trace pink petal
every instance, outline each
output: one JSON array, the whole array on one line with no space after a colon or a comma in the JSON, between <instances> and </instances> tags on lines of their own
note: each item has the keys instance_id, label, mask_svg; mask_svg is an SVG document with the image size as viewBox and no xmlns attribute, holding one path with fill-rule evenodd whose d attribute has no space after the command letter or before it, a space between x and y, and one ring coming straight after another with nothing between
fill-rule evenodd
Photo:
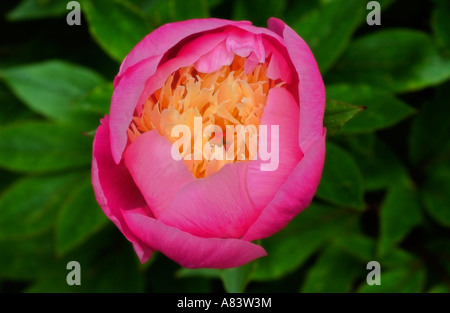
<instances>
[{"instance_id":1,"label":"pink petal","mask_svg":"<svg viewBox=\"0 0 450 313\"><path fill-rule=\"evenodd\" d=\"M132 233L124 221L122 214L124 211L131 210L145 214L151 214L140 192L134 182L123 162L117 165L114 161L111 154L109 135L109 117L105 116L96 132L93 147L92 182L97 201L107 217L118 227L128 240L136 244L140 242ZM140 248L137 252L141 259L148 259L151 255L153 250Z\"/></svg>"},{"instance_id":2,"label":"pink petal","mask_svg":"<svg viewBox=\"0 0 450 313\"><path fill-rule=\"evenodd\" d=\"M186 268L227 268L240 266L249 262L255 259L267 255L263 248L250 242L236 239L204 238L198 237L182 231L176 228L166 225L162 222L144 215L131 213L125 213L124 216L129 227L140 240L150 249L160 251L168 257Z\"/></svg>"},{"instance_id":3,"label":"pink petal","mask_svg":"<svg viewBox=\"0 0 450 313\"><path fill-rule=\"evenodd\" d=\"M264 161L259 158L249 163L247 180L249 193L253 202L260 211L270 202L289 176L302 157L302 153L299 147L298 142L299 109L297 104L291 94L284 88L272 88L269 93L266 105L260 125L268 125L267 129L268 139L268 152L272 149L271 144L270 129L275 125L279 125L279 138L275 139L279 142L279 161L278 168L274 171L261 171L261 164L270 161Z\"/></svg>"},{"instance_id":4,"label":"pink petal","mask_svg":"<svg viewBox=\"0 0 450 313\"><path fill-rule=\"evenodd\" d=\"M210 73L214 72L218 70L223 66L231 64L234 58L234 53L228 49L225 42L222 42L215 47L209 52L199 58L195 63L195 67L197 71L204 73Z\"/></svg>"},{"instance_id":5,"label":"pink petal","mask_svg":"<svg viewBox=\"0 0 450 313\"><path fill-rule=\"evenodd\" d=\"M131 174L136 184L140 190L152 212L157 217L170 206L172 200L181 188L195 179L182 160L177 161L172 158L171 151L172 144L165 138L160 135L156 130L152 130L141 135L127 148L124 155L125 163Z\"/></svg>"},{"instance_id":6,"label":"pink petal","mask_svg":"<svg viewBox=\"0 0 450 313\"><path fill-rule=\"evenodd\" d=\"M234 29L228 36L226 41L227 47L237 55L243 57L247 57L253 52L256 56L260 63L264 63L266 56L265 49L263 44L261 34L256 34L238 29Z\"/></svg>"},{"instance_id":7,"label":"pink petal","mask_svg":"<svg viewBox=\"0 0 450 313\"><path fill-rule=\"evenodd\" d=\"M247 168L248 162L240 162L233 164L229 164L225 166L219 171L206 178L195 180L180 190L173 200L171 207L162 213L158 219L166 224L197 236L204 237L238 238L243 236L249 227L256 219L258 213L250 199L247 189L246 182Z\"/></svg>"},{"instance_id":8,"label":"pink petal","mask_svg":"<svg viewBox=\"0 0 450 313\"><path fill-rule=\"evenodd\" d=\"M280 79L284 82L289 84L292 80L292 74L297 75L294 69L290 67L287 61L284 56L280 53L276 47L269 43L265 40L265 44L266 50L271 55L268 68L267 69L267 74L268 78L275 80Z\"/></svg>"},{"instance_id":9,"label":"pink petal","mask_svg":"<svg viewBox=\"0 0 450 313\"><path fill-rule=\"evenodd\" d=\"M259 61L254 52L252 52L248 57L245 62L244 69L245 74L250 74L248 73L252 72L259 62Z\"/></svg>"},{"instance_id":10,"label":"pink petal","mask_svg":"<svg viewBox=\"0 0 450 313\"><path fill-rule=\"evenodd\" d=\"M129 68L116 87L112 96L110 111L110 125L111 147L113 158L118 165L122 157L122 154L127 142L127 130L132 120L133 113L135 109L142 91L144 90L145 82L156 70L159 60L158 58L149 58Z\"/></svg>"},{"instance_id":11,"label":"pink petal","mask_svg":"<svg viewBox=\"0 0 450 313\"><path fill-rule=\"evenodd\" d=\"M251 22L243 21L236 22L227 20L212 18L208 18L206 19L194 19L172 23L166 24L156 29L139 42L126 57L121 66L118 76L120 76L130 67L149 57L157 56L161 56L183 39L194 34L208 31L229 25L251 25Z\"/></svg>"},{"instance_id":12,"label":"pink petal","mask_svg":"<svg viewBox=\"0 0 450 313\"><path fill-rule=\"evenodd\" d=\"M264 238L272 235L286 226L293 218L310 204L319 184L323 168L325 156L325 135L323 131L323 135L311 144L309 149L287 180L283 185L274 198L264 210L242 239L245 240L254 240Z\"/></svg>"},{"instance_id":13,"label":"pink petal","mask_svg":"<svg viewBox=\"0 0 450 313\"><path fill-rule=\"evenodd\" d=\"M279 33L283 30L283 37L288 51L299 77L300 118L300 129L299 140L302 151L307 151L310 145L318 138L322 136L323 128L323 118L325 107L325 89L321 75L314 57L308 46L300 36L282 21L271 17L268 24L273 31Z\"/></svg>"}]
</instances>

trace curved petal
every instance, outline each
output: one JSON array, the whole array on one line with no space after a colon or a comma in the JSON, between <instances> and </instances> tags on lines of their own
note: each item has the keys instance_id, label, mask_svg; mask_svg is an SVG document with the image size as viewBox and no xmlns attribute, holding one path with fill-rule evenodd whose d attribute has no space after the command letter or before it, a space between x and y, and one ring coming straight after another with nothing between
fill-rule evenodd
<instances>
[{"instance_id":1,"label":"curved petal","mask_svg":"<svg viewBox=\"0 0 450 313\"><path fill-rule=\"evenodd\" d=\"M117 165L114 161L111 154L109 135L109 118L107 115L101 121L101 126L97 129L93 146L92 183L97 201L107 217L119 228L126 238L136 246L139 242L127 226L122 216L123 211L131 210L145 214L151 214L144 200L123 162ZM139 247L136 251L141 259L149 259L153 251L138 245Z\"/></svg>"},{"instance_id":2,"label":"curved petal","mask_svg":"<svg viewBox=\"0 0 450 313\"><path fill-rule=\"evenodd\" d=\"M111 150L114 159L117 165L120 161L127 142L127 133L126 131L132 120L132 116L145 85L145 81L155 72L159 61L158 58L154 57L145 60L135 65L127 71L126 75L124 75L114 90L111 101L110 114L110 130Z\"/></svg>"},{"instance_id":3,"label":"curved petal","mask_svg":"<svg viewBox=\"0 0 450 313\"><path fill-rule=\"evenodd\" d=\"M160 135L156 130L152 130L141 135L130 145L126 149L124 156L125 163L131 174L135 182L153 213L157 217L170 206L172 200L181 188L195 179L182 160L178 161L173 159L171 155L171 143L165 138Z\"/></svg>"},{"instance_id":4,"label":"curved petal","mask_svg":"<svg viewBox=\"0 0 450 313\"><path fill-rule=\"evenodd\" d=\"M121 66L118 76L120 77L130 67L149 57L157 56L161 56L183 39L197 33L208 31L229 25L251 25L251 22L243 21L238 22L221 19L211 18L206 19L194 19L172 23L166 24L153 31L137 44L126 57Z\"/></svg>"},{"instance_id":5,"label":"curved petal","mask_svg":"<svg viewBox=\"0 0 450 313\"><path fill-rule=\"evenodd\" d=\"M247 178L248 190L252 200L258 210L262 210L270 202L289 176L294 168L302 158L302 153L299 147L298 142L299 109L297 104L291 94L284 88L272 88L269 92L265 109L261 121L261 125L267 125L267 145L269 150L274 156L275 152L271 150L277 147L271 147L271 140L278 142L278 148L277 155L278 167L273 171L261 171L261 165L270 161L264 161L259 158L253 161L249 165ZM279 126L279 134L278 138L271 138L271 129L275 126ZM262 138L260 129L260 140Z\"/></svg>"},{"instance_id":6,"label":"curved petal","mask_svg":"<svg viewBox=\"0 0 450 313\"><path fill-rule=\"evenodd\" d=\"M125 212L124 217L129 227L140 240L147 246L154 250L160 251L168 257L186 268L229 268L243 265L255 259L267 255L263 248L250 242L237 239L203 238L192 235L173 227L168 226L157 220L144 215Z\"/></svg>"},{"instance_id":7,"label":"curved petal","mask_svg":"<svg viewBox=\"0 0 450 313\"><path fill-rule=\"evenodd\" d=\"M318 138L322 136L323 128L323 118L325 107L325 89L321 75L314 57L310 49L303 39L292 29L279 19L271 18L268 24L269 28L277 33L282 33L287 50L299 76L300 121L300 126L299 141L302 151L306 152L311 144Z\"/></svg>"},{"instance_id":8,"label":"curved petal","mask_svg":"<svg viewBox=\"0 0 450 313\"><path fill-rule=\"evenodd\" d=\"M206 178L196 180L182 188L173 200L171 207L162 213L158 219L166 224L197 236L204 237L238 238L243 236L252 223L256 220L258 213L250 199L247 189L246 179L248 162L237 162L239 163L229 164L225 166L217 172Z\"/></svg>"},{"instance_id":9,"label":"curved petal","mask_svg":"<svg viewBox=\"0 0 450 313\"><path fill-rule=\"evenodd\" d=\"M295 216L309 205L313 198L320 181L325 157L325 133L323 132L321 137L311 144L310 148L307 152L278 192L274 198L264 210L242 239L245 240L254 240L264 238L272 235L286 226Z\"/></svg>"}]
</instances>

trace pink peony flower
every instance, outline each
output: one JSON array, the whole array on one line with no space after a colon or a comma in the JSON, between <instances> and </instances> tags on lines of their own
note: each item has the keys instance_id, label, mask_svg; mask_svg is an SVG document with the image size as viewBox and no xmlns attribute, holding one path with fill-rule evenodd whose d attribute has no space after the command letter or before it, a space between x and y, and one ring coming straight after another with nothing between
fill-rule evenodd
<instances>
[{"instance_id":1,"label":"pink peony flower","mask_svg":"<svg viewBox=\"0 0 450 313\"><path fill-rule=\"evenodd\" d=\"M270 236L285 227L289 221L310 204L319 183L324 163L325 147L325 131L323 124L325 101L324 85L315 60L306 43L288 26L279 19L270 18L267 29L253 26L247 21L231 21L211 18L184 21L164 25L146 36L125 58L115 79L110 114L104 117L96 133L93 150L92 181L97 200L105 213L132 244L141 261L146 262L154 251L159 251L186 268L228 268L242 265L267 254L263 248L251 241ZM267 131L267 141L257 143L257 156L248 143L239 142L226 126L255 127L248 135L252 139L263 138L260 126L275 127L275 132ZM178 124L193 132L187 140L192 146L174 146L180 139L180 133L173 132ZM277 152L275 168L262 170L269 160L262 158L263 143L267 152ZM228 154L226 158L211 158L214 151ZM216 127L211 133L205 130L210 126ZM179 154L180 158L174 158L173 149Z\"/></svg>"}]
</instances>

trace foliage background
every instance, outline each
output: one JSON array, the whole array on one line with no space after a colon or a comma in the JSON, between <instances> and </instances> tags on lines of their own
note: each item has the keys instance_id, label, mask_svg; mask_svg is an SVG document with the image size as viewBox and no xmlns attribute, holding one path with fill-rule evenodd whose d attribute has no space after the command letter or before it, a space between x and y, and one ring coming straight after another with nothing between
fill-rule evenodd
<instances>
[{"instance_id":1,"label":"foliage background","mask_svg":"<svg viewBox=\"0 0 450 313\"><path fill-rule=\"evenodd\" d=\"M20 1L1 1L0 98L0 290L4 292L209 292L236 291L263 292L450 292L450 140L450 104L448 94L450 86L450 5L447 0L381 0L381 26L367 26L366 0L289 1L285 0L181 0L81 0L82 26L67 26L66 0L24 0ZM141 266L130 245L119 231L106 219L95 201L90 181L90 171L92 136L101 116L108 112L113 80L121 61L131 48L150 31L163 23L208 16L249 20L262 27L270 16L281 17L306 40L315 54L326 84L328 141L326 163L322 181L313 204L279 233L261 242L269 255L244 267L226 270L184 270L160 253ZM68 286L66 265L71 259L81 262L82 286ZM381 263L381 286L368 286L366 265L371 259Z\"/></svg>"}]
</instances>

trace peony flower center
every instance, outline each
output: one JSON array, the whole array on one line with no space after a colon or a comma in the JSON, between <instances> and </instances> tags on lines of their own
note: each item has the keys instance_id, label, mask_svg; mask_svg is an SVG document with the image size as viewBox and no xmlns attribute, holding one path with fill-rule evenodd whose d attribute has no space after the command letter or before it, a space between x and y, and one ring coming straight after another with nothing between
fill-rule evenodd
<instances>
[{"instance_id":1,"label":"peony flower center","mask_svg":"<svg viewBox=\"0 0 450 313\"><path fill-rule=\"evenodd\" d=\"M128 137L131 143L143 133L152 130L156 130L173 144L181 137L172 135L172 128L177 125L186 125L191 131L192 144L189 151L183 151L180 146L180 152L186 165L191 173L198 178L206 177L219 170L226 164L244 160L253 160L257 150L249 148L250 139L243 142L237 142L237 133L233 134L234 141L230 142L227 138L227 126L256 126L245 128L255 131L249 131L247 137L257 136L261 119L266 103L269 89L280 83L267 78L267 63L259 64L249 73L245 73L244 67L246 59L236 55L232 63L215 72L209 73L198 72L193 65L181 68L170 75L167 79L163 87L153 93L145 102L140 113L135 112L132 122L128 130ZM206 145L211 145L210 154L220 147L229 156L221 160L204 153L201 158L194 158L195 149L199 147L194 144L195 138L200 138L201 150ZM213 132L205 134L204 129L210 125L216 125L220 127L222 134ZM195 127L194 118L201 121L201 128Z\"/></svg>"}]
</instances>

